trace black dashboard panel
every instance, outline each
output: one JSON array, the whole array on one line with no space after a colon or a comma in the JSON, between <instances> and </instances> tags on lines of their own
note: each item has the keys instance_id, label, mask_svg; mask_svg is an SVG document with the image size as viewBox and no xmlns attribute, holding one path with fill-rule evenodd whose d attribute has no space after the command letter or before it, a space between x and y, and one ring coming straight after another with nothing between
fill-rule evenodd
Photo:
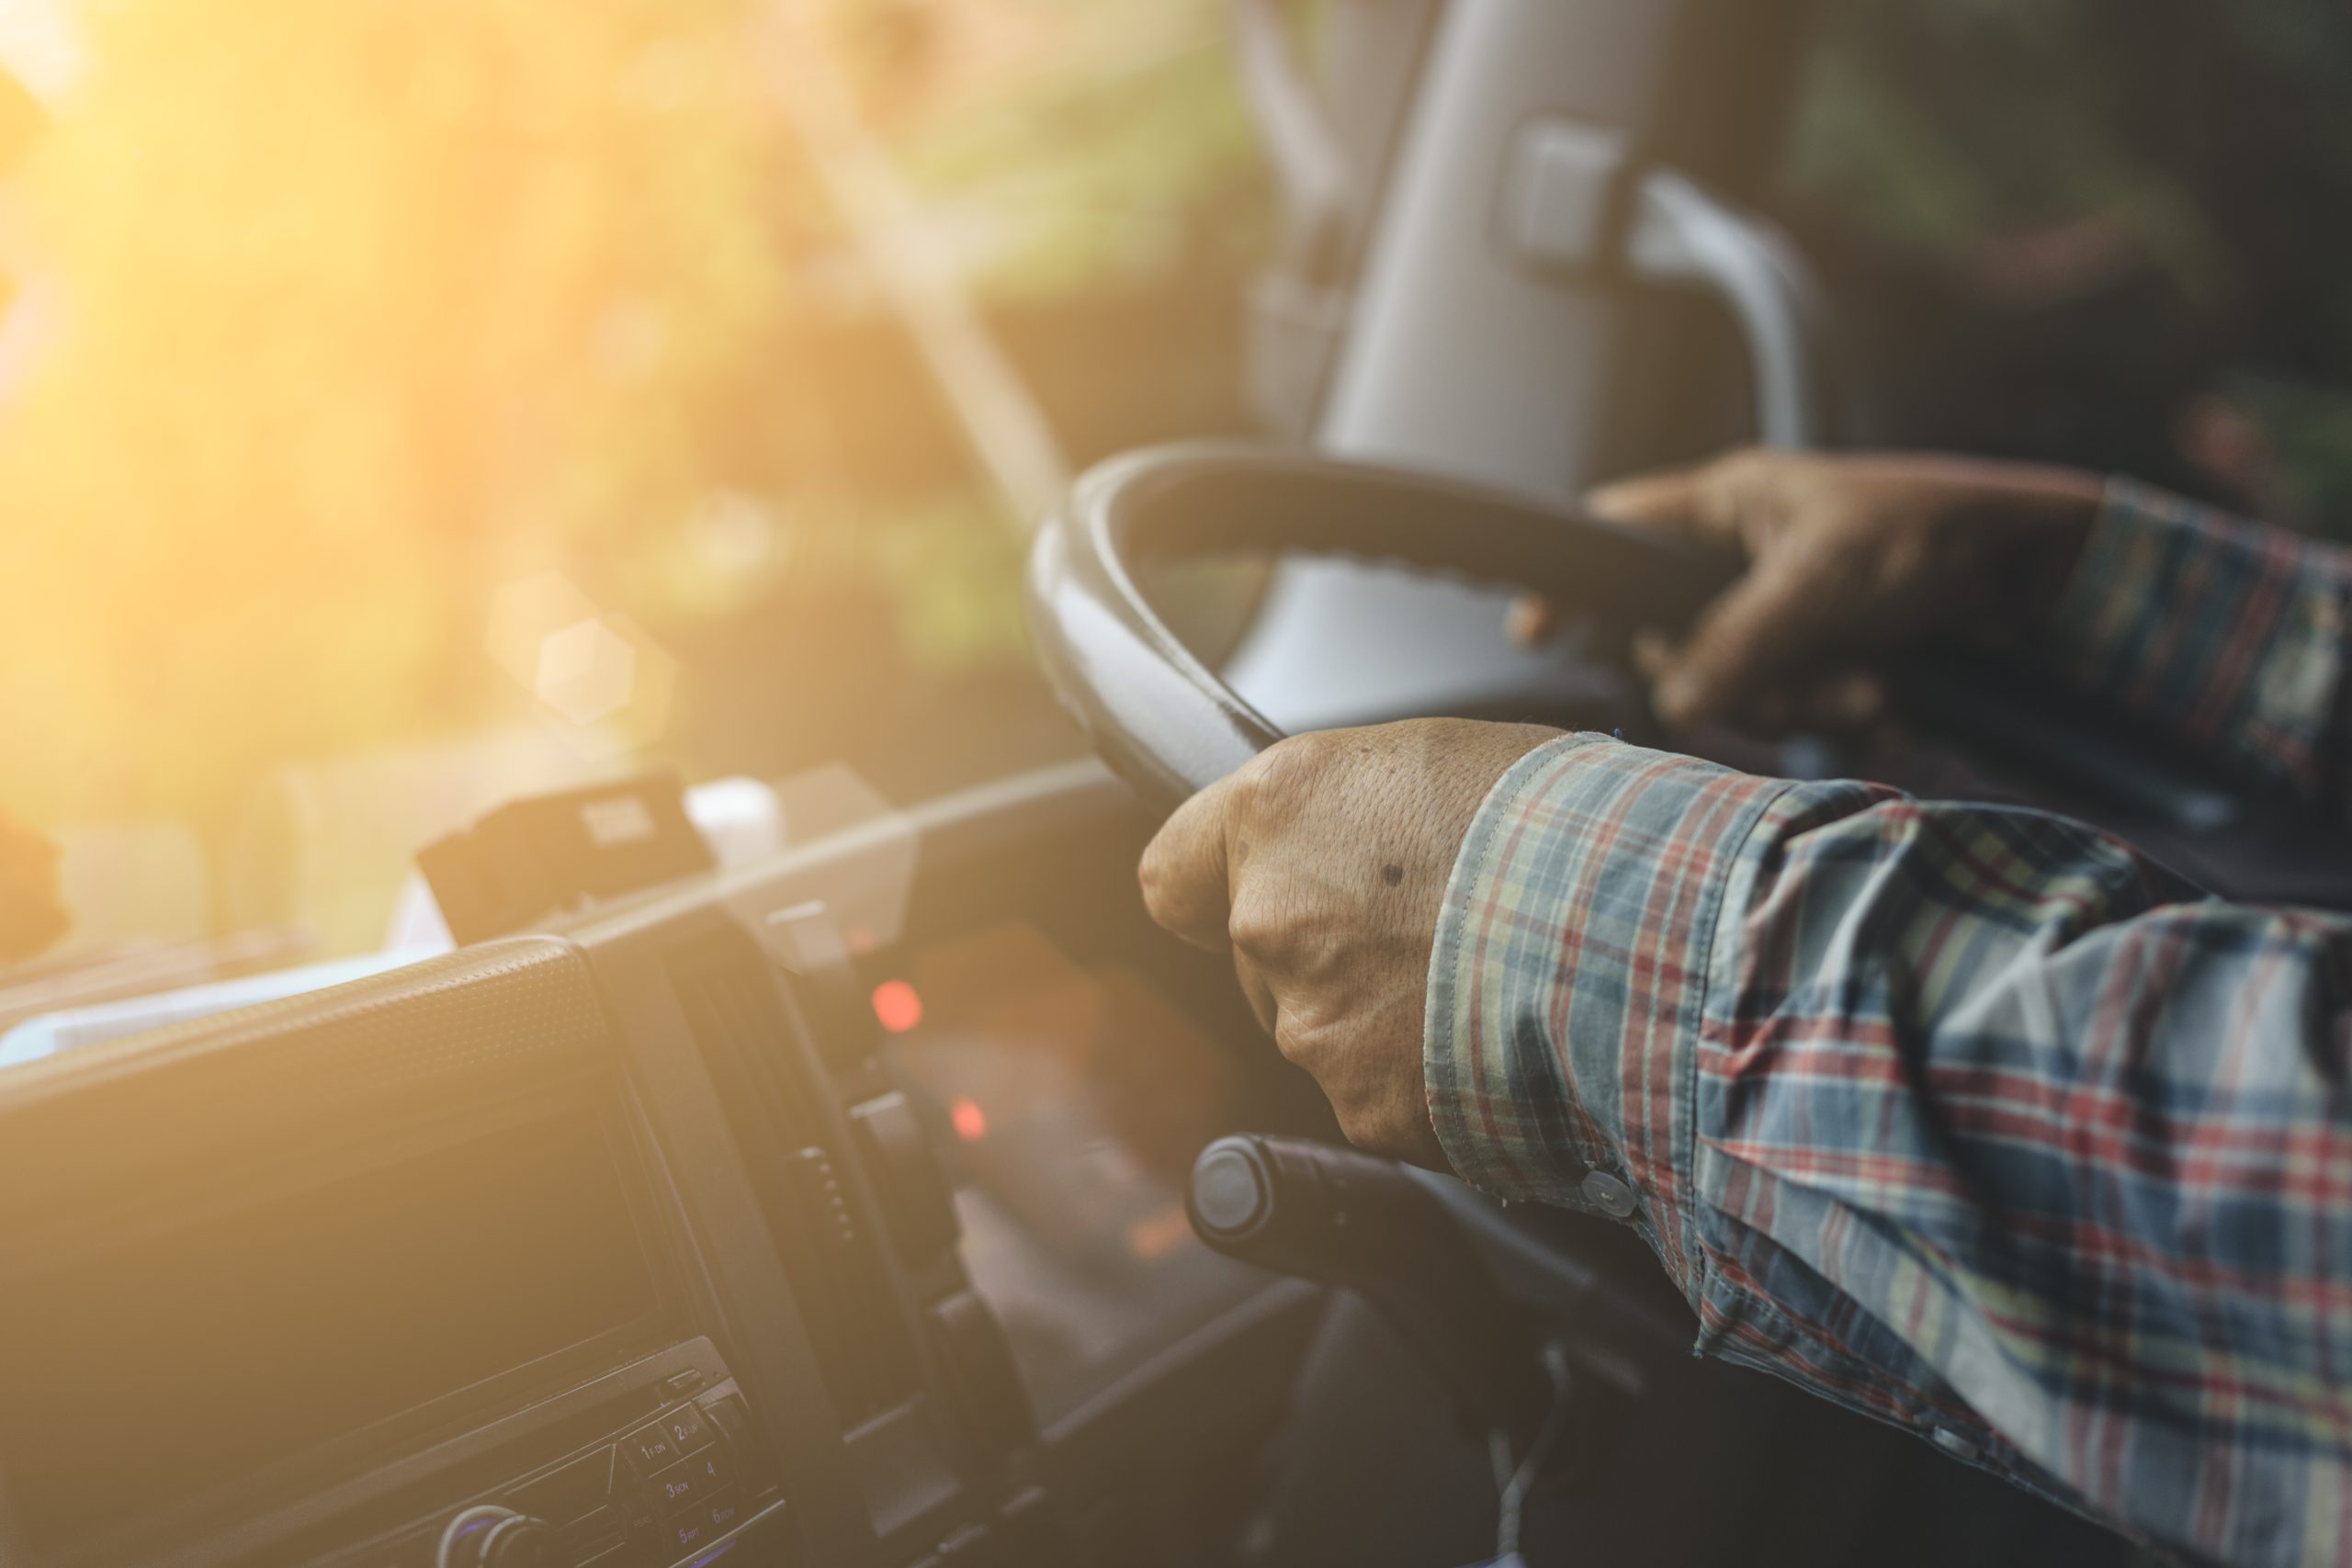
<instances>
[{"instance_id":1,"label":"black dashboard panel","mask_svg":"<svg viewBox=\"0 0 2352 1568\"><path fill-rule=\"evenodd\" d=\"M962 1233L965 1267L1003 1325L1036 1417L1050 1427L1085 1410L1150 1357L1232 1306L1255 1282L1250 1270L1201 1244L1188 1222L1183 1200L1193 1159L1203 1146L1249 1117L1248 1082L1229 1052L1134 970L1121 964L1082 964L1031 922L1007 921L896 954L875 970L905 1008L883 1049L904 1092L857 1126L878 1152L888 1126L934 1172L904 1184L954 1200L917 1224L929 1235ZM913 1196L891 1204L893 1219L922 1211Z\"/></svg>"},{"instance_id":2,"label":"black dashboard panel","mask_svg":"<svg viewBox=\"0 0 2352 1568\"><path fill-rule=\"evenodd\" d=\"M65 1544L130 1495L158 1512L241 1478L298 1461L312 1449L526 1368L595 1364L598 1345L641 1346L658 1336L662 1303L597 1106L586 1097L551 1096L556 1103L455 1119L428 1142L319 1162L315 1179L253 1194L224 1179L221 1197L183 1191L173 1221L84 1236L62 1259L17 1259L18 1287L0 1302L0 1344L43 1347L43 1355L0 1358L0 1409L52 1413L41 1422L0 1422L0 1472L8 1475L20 1533L33 1551ZM269 1389L266 1419L239 1418L254 1389ZM469 1282L452 1290L419 1287L442 1279Z\"/></svg>"},{"instance_id":3,"label":"black dashboard panel","mask_svg":"<svg viewBox=\"0 0 2352 1568\"><path fill-rule=\"evenodd\" d=\"M1315 1322L1314 1295L1197 1253L1169 1222L1171 1175L1243 1105L1277 1119L1316 1103L1266 1053L1225 1053L1225 1018L1184 1024L1170 996L1227 998L1213 964L1148 940L1132 892L1136 829L1121 788L1078 766L936 805L891 824L390 976L10 1070L0 1089L0 1562L61 1568L325 1563L340 1568L667 1568L671 1564L1057 1564L1159 1506L1136 1493L1272 1422L1282 1364ZM1116 1002L1081 1040L1036 1015L1036 977L969 961L974 934L1003 930L1050 958L1052 986ZM884 1031L867 998L885 980L934 990L933 1027ZM1085 1352L1039 1359L1041 1307ZM878 888L893 919L882 930L857 902ZM1159 1096L1170 1117L1138 1118L1136 1096ZM1069 1189L1115 1168L1092 1201Z\"/></svg>"}]
</instances>

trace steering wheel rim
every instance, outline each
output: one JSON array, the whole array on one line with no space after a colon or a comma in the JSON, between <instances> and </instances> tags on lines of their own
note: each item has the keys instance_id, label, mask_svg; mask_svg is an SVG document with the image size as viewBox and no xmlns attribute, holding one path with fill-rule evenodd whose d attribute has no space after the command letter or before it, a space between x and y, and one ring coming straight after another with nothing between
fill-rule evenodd
<instances>
[{"instance_id":1,"label":"steering wheel rim","mask_svg":"<svg viewBox=\"0 0 2352 1568\"><path fill-rule=\"evenodd\" d=\"M1738 568L1723 556L1496 489L1405 469L1336 460L1250 443L1201 442L1144 449L1108 459L1080 478L1065 508L1040 525L1031 553L1026 602L1032 637L1052 685L1111 767L1158 807L1170 808L1283 739L1284 735L1181 643L1143 593L1134 569L1148 559L1168 561L1241 548L1356 556L1539 592L1567 610L1603 610L1619 622L1678 630L1729 582Z\"/></svg>"}]
</instances>

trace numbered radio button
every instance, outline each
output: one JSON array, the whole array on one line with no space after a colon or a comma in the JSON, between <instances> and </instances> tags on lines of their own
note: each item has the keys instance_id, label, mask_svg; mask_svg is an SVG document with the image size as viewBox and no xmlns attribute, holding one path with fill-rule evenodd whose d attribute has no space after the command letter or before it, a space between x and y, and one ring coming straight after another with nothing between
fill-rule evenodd
<instances>
[{"instance_id":1,"label":"numbered radio button","mask_svg":"<svg viewBox=\"0 0 2352 1568\"><path fill-rule=\"evenodd\" d=\"M668 1413L658 1423L669 1438L678 1454L687 1454L708 1444L714 1436L711 1425L697 1406L688 1404Z\"/></svg>"},{"instance_id":2,"label":"numbered radio button","mask_svg":"<svg viewBox=\"0 0 2352 1568\"><path fill-rule=\"evenodd\" d=\"M673 1557L691 1551L714 1539L716 1535L704 1510L697 1508L692 1513L668 1520L660 1527L656 1539L661 1549Z\"/></svg>"},{"instance_id":3,"label":"numbered radio button","mask_svg":"<svg viewBox=\"0 0 2352 1568\"><path fill-rule=\"evenodd\" d=\"M654 1513L665 1517L681 1512L703 1500L712 1489L709 1483L688 1464L679 1464L655 1474L647 1483L648 1495Z\"/></svg>"},{"instance_id":4,"label":"numbered radio button","mask_svg":"<svg viewBox=\"0 0 2352 1568\"><path fill-rule=\"evenodd\" d=\"M639 1474L650 1474L673 1464L682 1454L663 1423L656 1421L634 1431L622 1440L619 1448Z\"/></svg>"},{"instance_id":5,"label":"numbered radio button","mask_svg":"<svg viewBox=\"0 0 2352 1568\"><path fill-rule=\"evenodd\" d=\"M714 1446L690 1457L682 1467L694 1474L701 1493L705 1495L734 1481L733 1467L724 1448Z\"/></svg>"},{"instance_id":6,"label":"numbered radio button","mask_svg":"<svg viewBox=\"0 0 2352 1568\"><path fill-rule=\"evenodd\" d=\"M723 1535L734 1529L744 1521L744 1510L737 1495L730 1490L722 1492L712 1497L705 1506L705 1516L714 1535Z\"/></svg>"}]
</instances>

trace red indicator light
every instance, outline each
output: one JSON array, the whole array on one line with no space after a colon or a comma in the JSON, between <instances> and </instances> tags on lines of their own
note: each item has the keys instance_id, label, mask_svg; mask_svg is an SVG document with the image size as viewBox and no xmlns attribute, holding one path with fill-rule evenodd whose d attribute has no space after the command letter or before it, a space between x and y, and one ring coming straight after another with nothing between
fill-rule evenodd
<instances>
[{"instance_id":1,"label":"red indicator light","mask_svg":"<svg viewBox=\"0 0 2352 1568\"><path fill-rule=\"evenodd\" d=\"M904 1033L916 1028L922 1021L923 1014L922 1003L917 991L906 981L892 979L877 985L871 995L871 1004L876 1016L883 1028L891 1033Z\"/></svg>"},{"instance_id":2,"label":"red indicator light","mask_svg":"<svg viewBox=\"0 0 2352 1568\"><path fill-rule=\"evenodd\" d=\"M988 1130L987 1117L981 1107L970 1098L958 1098L950 1108L950 1120L958 1136L966 1141L976 1142L985 1137Z\"/></svg>"}]
</instances>

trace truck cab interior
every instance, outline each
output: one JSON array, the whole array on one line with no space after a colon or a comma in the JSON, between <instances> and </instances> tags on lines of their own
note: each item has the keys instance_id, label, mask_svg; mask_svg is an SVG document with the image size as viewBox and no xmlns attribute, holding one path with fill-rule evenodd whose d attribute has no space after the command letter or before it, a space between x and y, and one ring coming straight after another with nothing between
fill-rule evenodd
<instances>
[{"instance_id":1,"label":"truck cab interior","mask_svg":"<svg viewBox=\"0 0 2352 1568\"><path fill-rule=\"evenodd\" d=\"M1593 1218L1515 1205L1348 1148L1316 1088L1265 1042L1227 965L1148 920L1134 878L1139 850L1173 804L1288 731L1440 712L1597 728L1786 775L1868 774L1929 795L2033 802L2110 826L2222 893L2352 908L2352 861L2339 834L1990 667L1915 671L1896 723L1864 737L1661 731L1625 659L1627 631L1682 623L1723 583L1724 563L1612 532L1575 510L1595 479L1736 445L1940 445L2120 468L2252 507L2222 437L2273 403L2226 355L2328 375L2317 341L2281 355L2298 300L2249 293L2165 367L2093 364L2113 316L2153 361L2184 262L2111 211L2065 220L1944 268L1898 267L1819 192L1866 180L1881 149L1838 140L1875 94L1975 127L2035 68L2126 29L2141 50L2068 107L2206 173L2243 149L2194 93L2152 130L2145 55L2178 87L2199 52L2267 85L2277 135L2319 94L2296 61L2352 58L2345 23L2249 42L2188 6L1937 6L1907 0L1238 0L1214 54L1262 145L1267 242L1231 311L1230 416L1091 437L1023 547L1022 597L1052 754L911 799L843 784L785 798L797 829L757 853L719 852L659 775L533 792L418 851L452 950L232 1008L191 998L126 1031L53 1012L0 1057L0 1562L40 1568L1453 1568L1465 1563L2127 1563L2138 1549L1929 1438L1692 1355L1691 1314L1634 1237ZM889 186L834 186L981 470L1023 497L1022 438L985 412L1002 359L891 244ZM1532 588L1567 612L1568 633L1531 650L1502 636L1511 596ZM1973 201L2027 153L2029 128L1986 130ZM2263 469L2317 512L2325 470ZM1786 172L1799 153L1838 167L1795 201ZM2297 189L2351 179L2307 147Z\"/></svg>"}]
</instances>

